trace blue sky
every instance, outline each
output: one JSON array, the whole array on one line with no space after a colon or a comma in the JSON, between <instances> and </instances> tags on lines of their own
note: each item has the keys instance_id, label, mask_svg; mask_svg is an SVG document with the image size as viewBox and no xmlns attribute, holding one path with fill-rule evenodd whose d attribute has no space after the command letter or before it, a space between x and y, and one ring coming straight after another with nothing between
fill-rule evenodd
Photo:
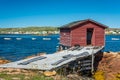
<instances>
[{"instance_id":1,"label":"blue sky","mask_svg":"<svg viewBox=\"0 0 120 80\"><path fill-rule=\"evenodd\" d=\"M61 26L65 24L73 21L87 19L89 18L97 21L109 26L109 27L113 27L120 28L120 1L118 0L0 0L0 28L15 27L19 27L36 26Z\"/></svg>"}]
</instances>

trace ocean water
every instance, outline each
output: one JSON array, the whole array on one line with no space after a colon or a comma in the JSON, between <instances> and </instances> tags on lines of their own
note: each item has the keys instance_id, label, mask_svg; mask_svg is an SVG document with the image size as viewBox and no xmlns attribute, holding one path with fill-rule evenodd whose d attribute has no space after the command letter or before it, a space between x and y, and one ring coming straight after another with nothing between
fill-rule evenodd
<instances>
[{"instance_id":1,"label":"ocean water","mask_svg":"<svg viewBox=\"0 0 120 80\"><path fill-rule=\"evenodd\" d=\"M23 59L28 56L34 55L39 53L46 52L48 54L50 54L56 52L57 49L59 45L59 35L55 35L43 36L27 35L20 35L16 34L18 35L4 34L6 35L0 35L0 57L4 58L8 60L15 61L22 59ZM104 50L105 51L120 51L120 35L106 35L106 44Z\"/></svg>"},{"instance_id":2,"label":"ocean water","mask_svg":"<svg viewBox=\"0 0 120 80\"><path fill-rule=\"evenodd\" d=\"M4 58L8 60L15 61L22 59L28 56L40 53L45 52L48 54L53 53L55 52L59 42L59 35L42 36L28 35L0 35L0 57Z\"/></svg>"},{"instance_id":3,"label":"ocean water","mask_svg":"<svg viewBox=\"0 0 120 80\"><path fill-rule=\"evenodd\" d=\"M120 35L106 35L105 46L104 51L111 51L116 52L120 52Z\"/></svg>"}]
</instances>

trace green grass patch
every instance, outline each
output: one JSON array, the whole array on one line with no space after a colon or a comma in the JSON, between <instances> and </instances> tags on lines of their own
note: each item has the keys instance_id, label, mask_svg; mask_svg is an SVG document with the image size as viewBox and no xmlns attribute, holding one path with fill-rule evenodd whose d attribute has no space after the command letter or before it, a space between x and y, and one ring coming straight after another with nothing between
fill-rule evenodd
<instances>
[{"instance_id":1,"label":"green grass patch","mask_svg":"<svg viewBox=\"0 0 120 80\"><path fill-rule=\"evenodd\" d=\"M0 77L1 79L10 80L54 80L54 79L50 77L46 77L43 75L39 74L31 75L17 74L12 74L0 73Z\"/></svg>"}]
</instances>

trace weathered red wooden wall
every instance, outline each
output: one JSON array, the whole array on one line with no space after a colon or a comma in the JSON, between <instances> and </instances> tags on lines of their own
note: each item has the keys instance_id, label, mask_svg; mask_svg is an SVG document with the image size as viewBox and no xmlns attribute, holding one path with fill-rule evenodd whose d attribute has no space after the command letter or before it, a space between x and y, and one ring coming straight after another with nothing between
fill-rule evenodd
<instances>
[{"instance_id":1,"label":"weathered red wooden wall","mask_svg":"<svg viewBox=\"0 0 120 80\"><path fill-rule=\"evenodd\" d=\"M71 46L75 46L73 45L78 44L84 46L86 45L86 41L85 43L86 39L86 29L83 27L77 27L71 30Z\"/></svg>"},{"instance_id":2,"label":"weathered red wooden wall","mask_svg":"<svg viewBox=\"0 0 120 80\"><path fill-rule=\"evenodd\" d=\"M92 45L95 46L103 46L104 44L104 28L97 25L93 23L85 23L87 24L80 26L82 25L77 26L77 27L72 29L71 32L71 38L72 36L71 42L71 46L75 46L73 45L78 44L82 46L86 46L87 44L87 40L86 42L87 38L86 35L87 37L87 28L93 28L92 42Z\"/></svg>"},{"instance_id":3,"label":"weathered red wooden wall","mask_svg":"<svg viewBox=\"0 0 120 80\"><path fill-rule=\"evenodd\" d=\"M71 45L70 41L71 41L70 37L71 39L70 34L70 29L60 29L60 43L66 46L71 46L70 43Z\"/></svg>"},{"instance_id":4,"label":"weathered red wooden wall","mask_svg":"<svg viewBox=\"0 0 120 80\"><path fill-rule=\"evenodd\" d=\"M105 35L104 37L105 33L104 29L103 29L99 27L98 26L95 30L95 45L102 46L106 45L105 44Z\"/></svg>"}]
</instances>

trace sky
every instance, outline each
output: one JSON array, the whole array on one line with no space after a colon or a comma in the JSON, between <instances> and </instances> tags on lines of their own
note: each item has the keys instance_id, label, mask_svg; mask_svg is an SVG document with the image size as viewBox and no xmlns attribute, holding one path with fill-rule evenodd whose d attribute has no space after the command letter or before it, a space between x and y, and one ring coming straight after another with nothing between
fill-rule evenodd
<instances>
[{"instance_id":1,"label":"sky","mask_svg":"<svg viewBox=\"0 0 120 80\"><path fill-rule=\"evenodd\" d=\"M20 27L37 26L51 26L58 27L73 21L88 19L92 19L108 26L111 28L120 28L120 0L0 0L0 28L11 28Z\"/></svg>"}]
</instances>

